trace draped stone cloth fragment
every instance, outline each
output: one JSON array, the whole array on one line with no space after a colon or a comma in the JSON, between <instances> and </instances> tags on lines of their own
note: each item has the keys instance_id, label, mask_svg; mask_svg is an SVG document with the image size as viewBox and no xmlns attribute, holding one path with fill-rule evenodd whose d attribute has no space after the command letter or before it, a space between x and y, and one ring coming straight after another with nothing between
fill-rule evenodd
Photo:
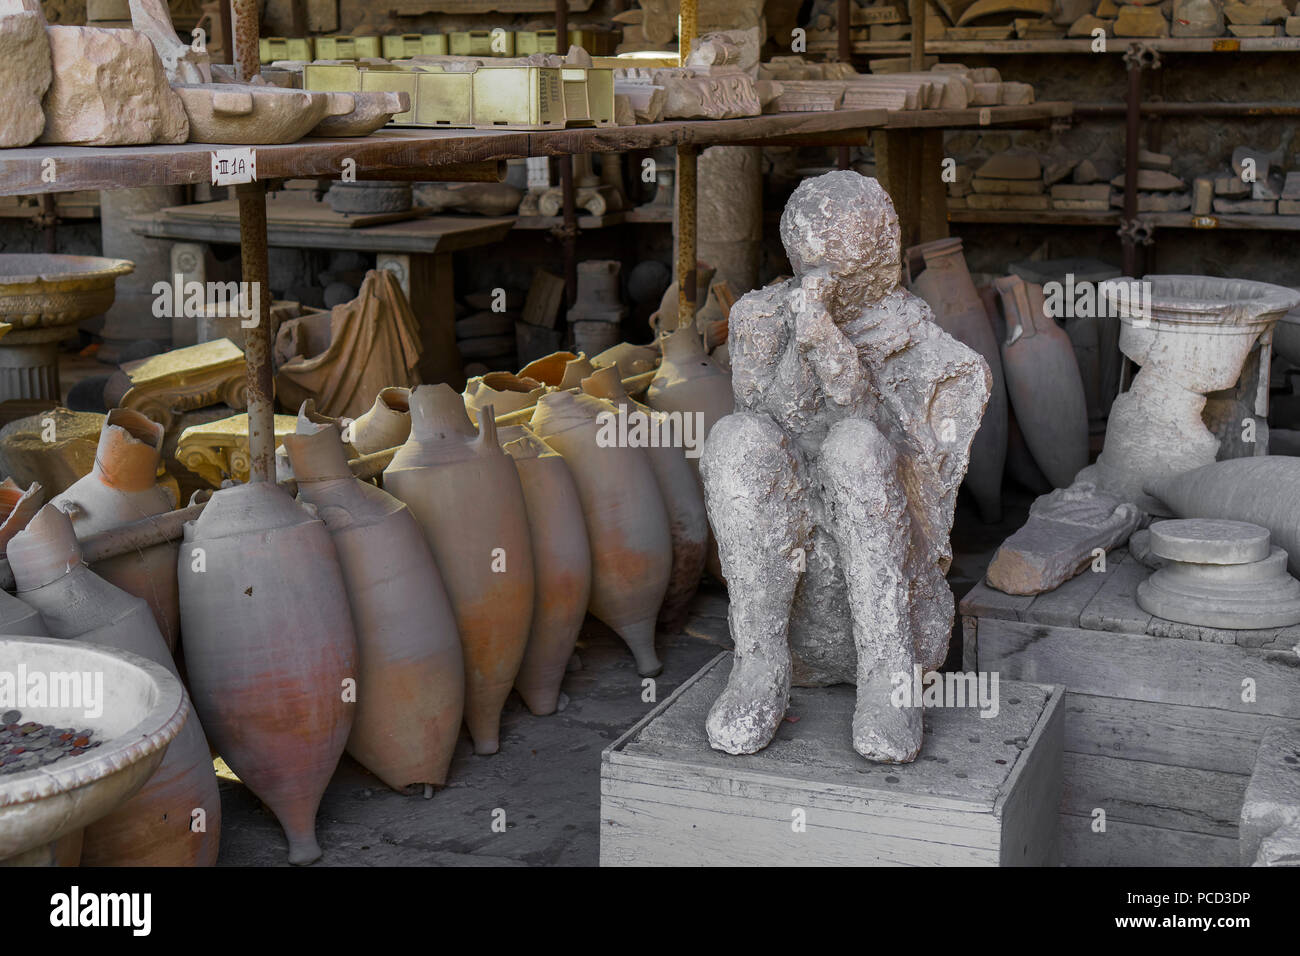
<instances>
[{"instance_id":1,"label":"draped stone cloth fragment","mask_svg":"<svg viewBox=\"0 0 1300 956\"><path fill-rule=\"evenodd\" d=\"M378 391L389 386L412 387L421 383L417 369L421 351L419 325L395 275L386 269L368 271L357 298L334 307L330 319L330 341L325 351L307 358L299 354L281 366L276 376L277 395L282 405L297 409L306 398L315 399L317 409L328 416L356 418L369 409ZM294 319L282 326L277 336L277 346L293 339L292 325L304 319Z\"/></svg>"}]
</instances>

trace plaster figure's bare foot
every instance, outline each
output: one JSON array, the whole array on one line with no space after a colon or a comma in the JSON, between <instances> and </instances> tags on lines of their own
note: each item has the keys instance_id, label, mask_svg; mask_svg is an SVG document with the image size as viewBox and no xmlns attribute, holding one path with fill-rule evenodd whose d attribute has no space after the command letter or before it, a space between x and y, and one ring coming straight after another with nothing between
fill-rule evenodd
<instances>
[{"instance_id":1,"label":"plaster figure's bare foot","mask_svg":"<svg viewBox=\"0 0 1300 956\"><path fill-rule=\"evenodd\" d=\"M736 661L726 689L712 705L706 724L711 747L732 754L748 754L757 752L772 740L782 720L787 706L791 681L791 665L788 648L781 647L773 659L751 657Z\"/></svg>"},{"instance_id":2,"label":"plaster figure's bare foot","mask_svg":"<svg viewBox=\"0 0 1300 956\"><path fill-rule=\"evenodd\" d=\"M896 706L890 700L892 686L888 680L876 679L869 684L859 683L852 728L854 749L866 759L884 763L908 763L915 759L921 747L923 731L922 707Z\"/></svg>"}]
</instances>

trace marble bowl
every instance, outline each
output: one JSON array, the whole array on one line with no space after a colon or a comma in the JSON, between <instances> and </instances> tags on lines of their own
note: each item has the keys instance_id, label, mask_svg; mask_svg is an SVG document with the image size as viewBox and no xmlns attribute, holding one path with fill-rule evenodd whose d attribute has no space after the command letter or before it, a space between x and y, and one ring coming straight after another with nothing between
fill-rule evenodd
<instances>
[{"instance_id":1,"label":"marble bowl","mask_svg":"<svg viewBox=\"0 0 1300 956\"><path fill-rule=\"evenodd\" d=\"M189 716L190 702L178 679L161 666L131 653L69 640L0 636L0 710L20 709L24 720L94 731L103 744L78 756L68 756L47 766L0 776L0 866L48 858L50 845L106 815L139 790L160 764L168 746ZM91 675L92 682L103 678L99 706L90 711L83 703L69 699L43 702L17 701L8 696L8 687L20 682L29 687L33 675L74 674Z\"/></svg>"},{"instance_id":2,"label":"marble bowl","mask_svg":"<svg viewBox=\"0 0 1300 956\"><path fill-rule=\"evenodd\" d=\"M70 325L105 312L114 302L116 278L133 272L134 264L127 260L87 256L46 254L1 254L0 259L0 319L17 330Z\"/></svg>"}]
</instances>

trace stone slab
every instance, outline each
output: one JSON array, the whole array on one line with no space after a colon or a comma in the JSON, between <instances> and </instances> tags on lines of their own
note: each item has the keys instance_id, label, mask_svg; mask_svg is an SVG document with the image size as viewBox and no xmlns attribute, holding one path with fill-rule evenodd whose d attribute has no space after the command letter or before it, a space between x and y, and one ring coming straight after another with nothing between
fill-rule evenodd
<instances>
[{"instance_id":1,"label":"stone slab","mask_svg":"<svg viewBox=\"0 0 1300 956\"><path fill-rule=\"evenodd\" d=\"M1174 519L1155 522L1150 529L1150 548L1157 556L1176 561L1225 565L1244 564L1263 560L1270 555L1270 533L1266 528L1246 522L1217 519Z\"/></svg>"},{"instance_id":2,"label":"stone slab","mask_svg":"<svg viewBox=\"0 0 1300 956\"><path fill-rule=\"evenodd\" d=\"M1059 183L1051 187L1051 197L1055 200L1100 200L1104 203L1109 201L1110 193L1110 186L1105 183L1085 184Z\"/></svg>"},{"instance_id":3,"label":"stone slab","mask_svg":"<svg viewBox=\"0 0 1300 956\"><path fill-rule=\"evenodd\" d=\"M1038 179L1015 180L1007 179L993 179L983 178L976 176L970 184L976 193L988 194L1040 195L1045 191L1042 181Z\"/></svg>"},{"instance_id":4,"label":"stone slab","mask_svg":"<svg viewBox=\"0 0 1300 956\"><path fill-rule=\"evenodd\" d=\"M973 209L1031 211L1040 211L1050 209L1050 199L1045 195L1000 195L973 193L966 197L969 207Z\"/></svg>"},{"instance_id":5,"label":"stone slab","mask_svg":"<svg viewBox=\"0 0 1300 956\"><path fill-rule=\"evenodd\" d=\"M1277 201L1246 199L1241 200L1223 199L1216 199L1213 204L1215 213L1249 215L1274 215L1277 211Z\"/></svg>"}]
</instances>

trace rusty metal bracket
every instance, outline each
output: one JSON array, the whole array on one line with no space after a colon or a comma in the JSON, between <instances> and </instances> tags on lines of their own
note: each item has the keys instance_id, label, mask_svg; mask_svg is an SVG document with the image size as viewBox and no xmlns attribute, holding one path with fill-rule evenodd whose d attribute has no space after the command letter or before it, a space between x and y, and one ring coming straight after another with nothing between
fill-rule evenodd
<instances>
[{"instance_id":1,"label":"rusty metal bracket","mask_svg":"<svg viewBox=\"0 0 1300 956\"><path fill-rule=\"evenodd\" d=\"M1152 245L1155 240L1155 224L1149 219L1138 218L1131 220L1122 220L1116 234L1123 240L1146 246Z\"/></svg>"},{"instance_id":2,"label":"rusty metal bracket","mask_svg":"<svg viewBox=\"0 0 1300 956\"><path fill-rule=\"evenodd\" d=\"M1123 56L1123 60L1127 69L1148 69L1155 70L1160 69L1162 65L1159 51L1147 43L1138 42L1130 44Z\"/></svg>"}]
</instances>

